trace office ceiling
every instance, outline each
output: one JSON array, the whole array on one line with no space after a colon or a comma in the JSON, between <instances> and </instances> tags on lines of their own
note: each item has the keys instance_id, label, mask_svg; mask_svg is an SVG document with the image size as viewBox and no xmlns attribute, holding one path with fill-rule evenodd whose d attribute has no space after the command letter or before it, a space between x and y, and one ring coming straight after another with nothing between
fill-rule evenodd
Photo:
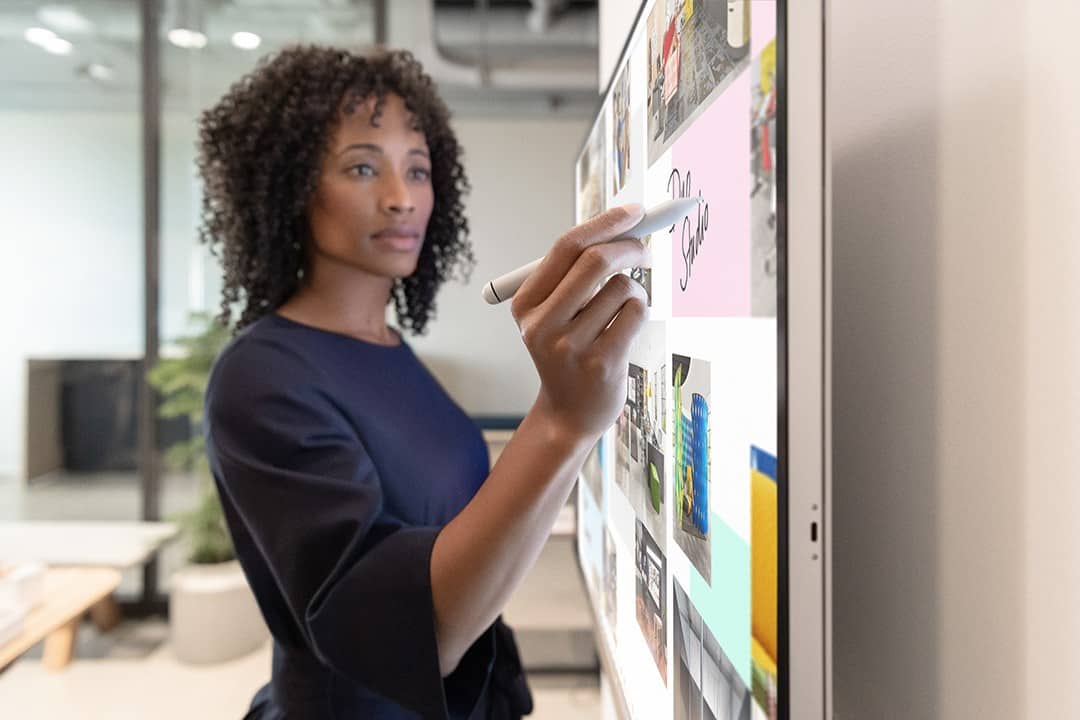
<instances>
[{"instance_id":1,"label":"office ceiling","mask_svg":"<svg viewBox=\"0 0 1080 720\"><path fill-rule=\"evenodd\" d=\"M539 113L586 116L594 111L597 95L597 2L494 0L387 0L387 45L411 49L435 80L457 114L532 115ZM5 0L0 8L0 110L138 111L140 92L140 2L136 0L80 0L60 3ZM194 113L212 102L235 80L252 68L258 57L291 43L308 42L357 47L369 47L375 40L375 10L372 0L192 0L164 0L161 81L164 110ZM203 49L182 49L164 38L165 31L177 25L181 13L194 7L207 42ZM24 37L28 28L41 28L71 43L67 54L54 54ZM243 50L232 45L232 35L239 31L258 34L262 42L256 50Z\"/></svg>"}]
</instances>

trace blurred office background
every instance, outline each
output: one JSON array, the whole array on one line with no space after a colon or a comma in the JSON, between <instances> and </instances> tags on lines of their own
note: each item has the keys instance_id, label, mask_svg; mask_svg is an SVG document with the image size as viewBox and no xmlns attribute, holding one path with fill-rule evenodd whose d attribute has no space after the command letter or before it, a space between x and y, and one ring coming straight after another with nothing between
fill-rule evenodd
<instances>
[{"instance_id":1,"label":"blurred office background","mask_svg":"<svg viewBox=\"0 0 1080 720\"><path fill-rule=\"evenodd\" d=\"M902 3L831 0L829 47L834 289L834 655L836 718L1078 718L1080 559L1080 304L1075 279L1080 273L1080 99L1075 76L1080 6L1066 0L1023 4L1001 0L918 0ZM454 110L475 188L469 207L479 259L473 287L449 286L423 352L467 410L497 426L527 407L532 372L508 321L475 323L479 278L542 252L571 218L571 161L638 6L631 0L573 3L244 1L203 5L204 48L179 48L166 37L175 8L166 3L145 57L142 2L49 4L9 0L0 5L0 211L11 268L0 288L0 430L1 520L137 520L167 515L194 502L192 479L138 468L138 404L130 365L146 355L144 242L156 234L159 256L148 273L160 290L152 320L165 357L191 310L214 309L216 273L193 240L198 192L191 163L194 119L230 81L263 53L292 39L368 44L385 28L387 43L412 48L440 83ZM14 717L235 716L268 669L265 647L209 670L177 663L155 606L169 591L175 541L161 551L155 570L125 569L120 589L124 621L109 634L84 624L73 661L63 673L47 673L42 647L0 675L0 713ZM543 618L587 617L568 546L553 545L549 585L562 593ZM576 707L584 717L599 717L597 693L585 669L539 700L538 709ZM148 174L144 165L144 78L155 94L158 213L146 228ZM537 662L582 658L569 632L566 648ZM255 51L233 45L236 31L260 35ZM87 446L115 448L108 468ZM471 353L483 325L486 360ZM158 443L183 430L162 422ZM79 425L98 427L98 437L85 437Z\"/></svg>"},{"instance_id":2,"label":"blurred office background","mask_svg":"<svg viewBox=\"0 0 1080 720\"><path fill-rule=\"evenodd\" d=\"M598 102L598 6L589 1L319 0L83 0L59 3L7 0L0 8L0 213L10 272L0 291L0 559L35 557L66 566L109 566L120 576L104 621L78 625L68 655L41 642L0 675L0 713L7 717L236 717L269 673L268 642L224 662L189 661L174 645L166 612L192 545L171 521L200 502L198 473L169 468L162 453L199 430L185 418L160 419L142 381L145 368L185 353L180 339L205 329L197 313L217 313L220 275L216 261L197 240L200 192L194 164L198 116L263 56L298 41L361 48L379 44L410 49L421 61L451 108L472 187L466 207L478 262L470 284L449 283L440 296L438 320L413 345L458 402L484 427L494 457L536 395L535 372L508 312L479 302L480 281L543 254L572 220L574 159ZM572 551L573 514L569 507L533 573L508 611L536 680L541 717L598 711L597 661L591 645L591 620ZM63 578L87 590L107 575ZM218 577L226 596L232 581Z\"/></svg>"}]
</instances>

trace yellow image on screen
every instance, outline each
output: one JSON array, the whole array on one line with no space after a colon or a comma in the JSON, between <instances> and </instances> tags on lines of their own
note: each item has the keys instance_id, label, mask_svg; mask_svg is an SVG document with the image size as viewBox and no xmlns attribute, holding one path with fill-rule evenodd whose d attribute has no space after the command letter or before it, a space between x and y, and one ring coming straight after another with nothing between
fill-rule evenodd
<instances>
[{"instance_id":1,"label":"yellow image on screen","mask_svg":"<svg viewBox=\"0 0 1080 720\"><path fill-rule=\"evenodd\" d=\"M752 694L756 702L770 718L776 718L777 684L778 521L777 462L774 456L756 447L751 447L751 591L752 604L751 675Z\"/></svg>"}]
</instances>

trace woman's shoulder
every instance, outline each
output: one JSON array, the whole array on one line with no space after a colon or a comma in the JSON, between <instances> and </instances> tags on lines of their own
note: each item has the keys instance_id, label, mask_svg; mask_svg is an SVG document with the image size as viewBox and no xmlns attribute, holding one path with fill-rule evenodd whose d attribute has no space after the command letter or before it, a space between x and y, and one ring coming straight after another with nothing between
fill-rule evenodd
<instances>
[{"instance_id":1,"label":"woman's shoulder","mask_svg":"<svg viewBox=\"0 0 1080 720\"><path fill-rule=\"evenodd\" d=\"M320 367L314 354L294 337L287 336L273 321L273 316L269 315L256 321L242 330L222 349L214 363L207 386L207 401L223 396L235 401L254 401L268 395L275 396L286 395L323 385L326 381L325 373Z\"/></svg>"},{"instance_id":2,"label":"woman's shoulder","mask_svg":"<svg viewBox=\"0 0 1080 720\"><path fill-rule=\"evenodd\" d=\"M219 354L212 368L203 399L205 425L204 430L215 452L255 453L263 457L277 457L273 453L291 453L310 438L321 437L337 428L344 438L352 429L336 401L332 384L318 363L317 353L298 345L286 334L269 331L257 321L233 338Z\"/></svg>"}]
</instances>

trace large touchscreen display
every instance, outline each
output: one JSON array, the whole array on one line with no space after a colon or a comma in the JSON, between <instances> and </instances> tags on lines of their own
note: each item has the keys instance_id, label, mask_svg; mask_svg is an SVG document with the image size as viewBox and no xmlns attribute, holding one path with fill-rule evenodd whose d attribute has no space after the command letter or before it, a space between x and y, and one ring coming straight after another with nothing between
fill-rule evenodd
<instances>
[{"instance_id":1,"label":"large touchscreen display","mask_svg":"<svg viewBox=\"0 0 1080 720\"><path fill-rule=\"evenodd\" d=\"M778 424L777 75L777 3L767 0L658 0L644 3L575 167L577 222L615 205L639 201L648 208L670 198L696 196L702 200L696 213L650 237L654 267L630 272L648 290L651 316L631 352L624 410L585 465L578 503L578 549L604 644L631 716L642 719L778 718L779 658L778 616L779 528Z\"/></svg>"}]
</instances>

